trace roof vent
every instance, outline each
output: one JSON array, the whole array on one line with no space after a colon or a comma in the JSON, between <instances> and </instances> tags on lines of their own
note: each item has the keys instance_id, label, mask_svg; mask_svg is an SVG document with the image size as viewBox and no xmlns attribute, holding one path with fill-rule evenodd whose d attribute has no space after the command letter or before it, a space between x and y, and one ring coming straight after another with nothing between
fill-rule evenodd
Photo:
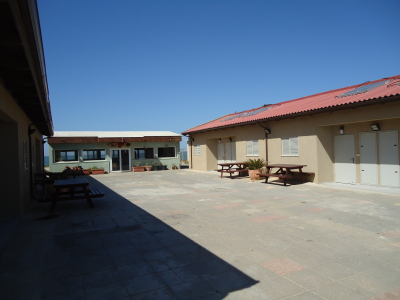
<instances>
[{"instance_id":1,"label":"roof vent","mask_svg":"<svg viewBox=\"0 0 400 300\"><path fill-rule=\"evenodd\" d=\"M386 80L388 81L383 81L375 83L363 85L357 88L347 92L336 97L338 97L339 98L356 95L358 94L365 93L383 85L387 84L388 83L392 81L390 80Z\"/></svg>"}]
</instances>

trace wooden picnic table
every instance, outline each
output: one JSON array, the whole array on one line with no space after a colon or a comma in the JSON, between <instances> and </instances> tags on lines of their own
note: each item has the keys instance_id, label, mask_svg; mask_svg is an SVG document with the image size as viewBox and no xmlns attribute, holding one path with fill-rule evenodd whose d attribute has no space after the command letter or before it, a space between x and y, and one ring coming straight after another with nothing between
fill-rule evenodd
<instances>
[{"instance_id":1,"label":"wooden picnic table","mask_svg":"<svg viewBox=\"0 0 400 300\"><path fill-rule=\"evenodd\" d=\"M103 197L104 193L98 188L89 187L89 181L84 178L75 178L71 179L63 179L55 180L54 183L55 192L50 194L46 194L39 202L51 202L50 213L54 210L55 206L58 201L64 201L71 200L86 199L92 209L93 207L92 198Z\"/></svg>"},{"instance_id":2,"label":"wooden picnic table","mask_svg":"<svg viewBox=\"0 0 400 300\"><path fill-rule=\"evenodd\" d=\"M265 177L265 181L267 184L269 177L277 177L284 180L284 184L286 187L286 180L288 179L292 179L297 174L301 175L301 176L303 183L305 182L304 177L304 176L308 176L315 173L305 172L301 170L308 165L285 164L269 164L265 166L267 170L266 174L263 174L259 173L258 175L261 177ZM278 168L277 172L272 172L273 167L274 168ZM299 170L297 171L292 171L294 170Z\"/></svg>"},{"instance_id":3,"label":"wooden picnic table","mask_svg":"<svg viewBox=\"0 0 400 300\"><path fill-rule=\"evenodd\" d=\"M214 170L221 173L221 179L224 172L225 173L229 173L231 179L233 179L232 174L238 172L239 174L239 176L244 174L248 173L248 170L246 168L248 164L245 162L232 162L228 163L221 163L217 165L222 167L222 168Z\"/></svg>"}]
</instances>

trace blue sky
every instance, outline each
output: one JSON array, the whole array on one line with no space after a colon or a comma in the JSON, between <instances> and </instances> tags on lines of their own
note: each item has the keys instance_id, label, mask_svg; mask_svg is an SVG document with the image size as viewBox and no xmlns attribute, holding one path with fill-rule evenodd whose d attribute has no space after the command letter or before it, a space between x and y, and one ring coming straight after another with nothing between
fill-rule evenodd
<instances>
[{"instance_id":1,"label":"blue sky","mask_svg":"<svg viewBox=\"0 0 400 300\"><path fill-rule=\"evenodd\" d=\"M400 40L398 36L400 0L362 1L284 1L187 0L183 1L127 0L106 1L100 0L70 0L66 1L38 0L54 127L56 131L75 130L133 131L140 130L168 130L178 133L226 114L258 107L381 78L400 74L400 62L399 58Z\"/></svg>"}]
</instances>

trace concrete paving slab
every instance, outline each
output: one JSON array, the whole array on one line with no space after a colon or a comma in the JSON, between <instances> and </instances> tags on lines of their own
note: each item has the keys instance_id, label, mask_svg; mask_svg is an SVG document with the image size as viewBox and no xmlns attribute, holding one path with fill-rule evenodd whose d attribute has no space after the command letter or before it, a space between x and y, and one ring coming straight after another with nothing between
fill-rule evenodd
<instances>
[{"instance_id":1,"label":"concrete paving slab","mask_svg":"<svg viewBox=\"0 0 400 300\"><path fill-rule=\"evenodd\" d=\"M55 212L48 215L48 205L34 203L22 219L8 227L14 230L2 239L6 241L0 254L0 293L8 299L86 299L276 299L390 299L399 294L400 286L400 204L400 197L395 190L387 191L376 188L366 190L330 185L299 184L286 187L241 179L218 178L218 174L185 170L136 173L116 173L87 177L91 185L100 187L106 194L105 198L94 199L94 208L90 209L85 200L57 204Z\"/></svg>"}]
</instances>

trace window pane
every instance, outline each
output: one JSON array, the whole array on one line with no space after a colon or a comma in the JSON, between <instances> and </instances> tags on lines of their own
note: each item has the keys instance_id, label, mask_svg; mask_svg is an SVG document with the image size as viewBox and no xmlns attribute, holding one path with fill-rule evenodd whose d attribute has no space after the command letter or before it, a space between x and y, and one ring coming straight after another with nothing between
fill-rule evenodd
<instances>
[{"instance_id":1,"label":"window pane","mask_svg":"<svg viewBox=\"0 0 400 300\"><path fill-rule=\"evenodd\" d=\"M290 138L290 154L293 155L298 155L298 139L297 137L295 138Z\"/></svg>"},{"instance_id":2,"label":"window pane","mask_svg":"<svg viewBox=\"0 0 400 300\"><path fill-rule=\"evenodd\" d=\"M158 157L175 157L175 147L164 147L162 148L158 148Z\"/></svg>"},{"instance_id":3,"label":"window pane","mask_svg":"<svg viewBox=\"0 0 400 300\"><path fill-rule=\"evenodd\" d=\"M287 138L283 139L282 140L282 154L285 155L290 155L290 150L289 139Z\"/></svg>"},{"instance_id":4,"label":"window pane","mask_svg":"<svg viewBox=\"0 0 400 300\"><path fill-rule=\"evenodd\" d=\"M247 141L247 155L253 155L253 141Z\"/></svg>"},{"instance_id":5,"label":"window pane","mask_svg":"<svg viewBox=\"0 0 400 300\"><path fill-rule=\"evenodd\" d=\"M83 150L83 159L86 160L104 160L105 158L105 150L103 149L98 149L94 150Z\"/></svg>"}]
</instances>

